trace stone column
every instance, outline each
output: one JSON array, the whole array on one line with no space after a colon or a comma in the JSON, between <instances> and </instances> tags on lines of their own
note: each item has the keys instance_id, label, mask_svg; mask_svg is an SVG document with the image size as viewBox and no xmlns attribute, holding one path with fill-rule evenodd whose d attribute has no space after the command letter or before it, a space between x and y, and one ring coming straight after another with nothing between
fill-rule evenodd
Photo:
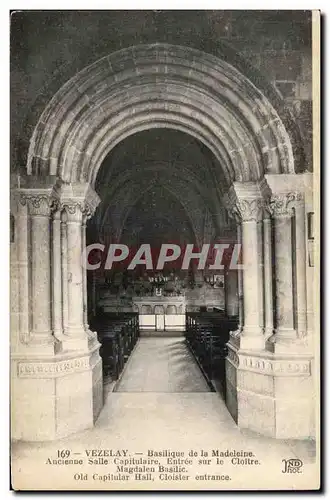
<instances>
[{"instance_id":1,"label":"stone column","mask_svg":"<svg viewBox=\"0 0 330 500\"><path fill-rule=\"evenodd\" d=\"M17 223L18 255L19 287L19 335L20 341L24 343L28 342L30 334L29 315L29 264L28 257L29 253L28 248L28 208L24 197L19 196L18 204Z\"/></svg>"},{"instance_id":2,"label":"stone column","mask_svg":"<svg viewBox=\"0 0 330 500\"><path fill-rule=\"evenodd\" d=\"M297 298L297 326L298 336L301 338L305 337L307 333L307 304L306 273L306 268L307 264L306 259L306 225L305 204L302 196L295 206L295 213L296 257L296 274L297 292L296 290Z\"/></svg>"},{"instance_id":3,"label":"stone column","mask_svg":"<svg viewBox=\"0 0 330 500\"><path fill-rule=\"evenodd\" d=\"M84 341L86 337L84 326L83 299L83 272L81 259L82 243L82 222L84 207L80 202L65 202L62 206L66 213L67 218L66 225L67 255L67 288L68 310L68 322L66 334L69 338L70 343L74 344L76 339Z\"/></svg>"},{"instance_id":4,"label":"stone column","mask_svg":"<svg viewBox=\"0 0 330 500\"><path fill-rule=\"evenodd\" d=\"M238 290L239 312L239 324L238 328L240 332L243 329L244 321L244 311L243 290L243 272L240 268L238 271ZM241 249L242 249L242 233L241 222L239 221L237 225L237 239Z\"/></svg>"},{"instance_id":5,"label":"stone column","mask_svg":"<svg viewBox=\"0 0 330 500\"><path fill-rule=\"evenodd\" d=\"M258 281L259 303L259 326L264 334L265 319L264 306L264 263L263 234L263 218L262 216L263 212L261 212L261 216L257 223L258 243Z\"/></svg>"},{"instance_id":6,"label":"stone column","mask_svg":"<svg viewBox=\"0 0 330 500\"><path fill-rule=\"evenodd\" d=\"M31 299L32 321L32 335L31 342L38 345L40 349L47 349L54 344L54 338L52 334L51 316L52 312L51 301L51 259L50 236L50 218L53 199L47 194L24 194L23 197L28 205L31 223Z\"/></svg>"},{"instance_id":7,"label":"stone column","mask_svg":"<svg viewBox=\"0 0 330 500\"><path fill-rule=\"evenodd\" d=\"M273 333L273 318L274 314L273 307L273 283L272 260L272 232L271 219L269 215L265 211L263 221L263 229L264 227L263 236L264 258L264 297L265 319L265 338L268 339Z\"/></svg>"},{"instance_id":8,"label":"stone column","mask_svg":"<svg viewBox=\"0 0 330 500\"><path fill-rule=\"evenodd\" d=\"M97 299L96 296L96 280L95 271L92 271L92 302L93 318L96 314Z\"/></svg>"},{"instance_id":9,"label":"stone column","mask_svg":"<svg viewBox=\"0 0 330 500\"><path fill-rule=\"evenodd\" d=\"M226 314L229 316L238 316L239 309L238 294L238 271L228 269L226 273L225 282L225 304Z\"/></svg>"},{"instance_id":10,"label":"stone column","mask_svg":"<svg viewBox=\"0 0 330 500\"><path fill-rule=\"evenodd\" d=\"M87 301L86 270L82 261L82 251L86 243L86 219L92 216L100 200L97 194L88 183L83 183L62 184L58 190L59 203L62 213L61 235L62 265L62 286L64 342L63 349L68 350L84 350L96 347L95 336L88 328L87 317Z\"/></svg>"},{"instance_id":11,"label":"stone column","mask_svg":"<svg viewBox=\"0 0 330 500\"><path fill-rule=\"evenodd\" d=\"M276 330L274 335L269 339L270 345L283 344L289 344L296 339L296 333L294 329L293 290L292 235L292 222L293 210L292 203L296 198L294 193L286 193L272 196L269 206L274 218L275 242L275 296Z\"/></svg>"},{"instance_id":12,"label":"stone column","mask_svg":"<svg viewBox=\"0 0 330 500\"><path fill-rule=\"evenodd\" d=\"M67 216L66 211L63 210L61 213L61 244L60 248L61 258L61 290L62 312L62 329L65 336L68 332L68 283L67 260Z\"/></svg>"},{"instance_id":13,"label":"stone column","mask_svg":"<svg viewBox=\"0 0 330 500\"><path fill-rule=\"evenodd\" d=\"M255 199L240 199L237 203L237 209L242 221L242 240L243 262L243 289L244 311L244 325L240 340L240 347L248 349L264 349L264 344L263 332L260 326L260 320L262 304L260 302L260 281L259 277L260 269L260 251L258 221L260 221L262 212L262 200L257 198Z\"/></svg>"},{"instance_id":14,"label":"stone column","mask_svg":"<svg viewBox=\"0 0 330 500\"><path fill-rule=\"evenodd\" d=\"M83 276L83 313L84 311L83 317L84 327L86 332L89 332L88 317L88 311L87 290L87 272L86 268L82 268ZM82 239L81 237L82 245L82 252L85 250L86 246L86 232L87 214L83 214L82 223Z\"/></svg>"},{"instance_id":15,"label":"stone column","mask_svg":"<svg viewBox=\"0 0 330 500\"><path fill-rule=\"evenodd\" d=\"M61 340L63 335L62 310L63 305L62 296L62 275L61 252L61 214L60 210L56 210L53 215L52 251L52 291L53 295L52 300L53 304L52 313L52 319L54 336L59 340Z\"/></svg>"}]
</instances>

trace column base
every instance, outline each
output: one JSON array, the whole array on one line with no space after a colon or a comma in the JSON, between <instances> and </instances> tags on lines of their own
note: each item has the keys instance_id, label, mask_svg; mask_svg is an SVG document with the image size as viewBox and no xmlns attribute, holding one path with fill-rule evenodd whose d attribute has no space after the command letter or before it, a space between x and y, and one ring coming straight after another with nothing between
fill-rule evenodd
<instances>
[{"instance_id":1,"label":"column base","mask_svg":"<svg viewBox=\"0 0 330 500\"><path fill-rule=\"evenodd\" d=\"M34 356L25 354L21 355L16 354L12 359L11 392L12 396L11 407L12 414L11 423L11 435L13 440L36 441L43 441L59 439L79 431L92 427L103 406L103 393L102 362L97 347L79 354L74 352L60 353L51 357Z\"/></svg>"},{"instance_id":2,"label":"column base","mask_svg":"<svg viewBox=\"0 0 330 500\"><path fill-rule=\"evenodd\" d=\"M97 339L97 333L89 330L85 330L84 327L75 329L71 329L64 332L58 338L61 343L61 352L70 351L84 351L92 349L93 347L100 346L100 344Z\"/></svg>"},{"instance_id":3,"label":"column base","mask_svg":"<svg viewBox=\"0 0 330 500\"><path fill-rule=\"evenodd\" d=\"M230 337L233 341L233 345L238 348L242 349L253 350L263 350L265 345L265 341L262 329L258 327L244 327L242 328L230 333Z\"/></svg>"},{"instance_id":4,"label":"column base","mask_svg":"<svg viewBox=\"0 0 330 500\"><path fill-rule=\"evenodd\" d=\"M32 352L38 355L50 356L54 355L54 351L56 343L56 339L51 332L47 332L37 333L31 332L20 336L21 343L23 347L26 352Z\"/></svg>"},{"instance_id":5,"label":"column base","mask_svg":"<svg viewBox=\"0 0 330 500\"><path fill-rule=\"evenodd\" d=\"M295 330L291 329L286 330L282 329L280 330L276 330L266 341L265 345L265 349L271 353L282 354L286 355L290 351L296 353L306 354L307 349L308 345L308 336L300 337L300 338Z\"/></svg>"},{"instance_id":6,"label":"column base","mask_svg":"<svg viewBox=\"0 0 330 500\"><path fill-rule=\"evenodd\" d=\"M281 439L309 439L315 437L315 408L313 379L311 373L311 364L312 360L310 356L294 355L279 356L265 351L257 353L255 351L239 350L229 343L226 364L226 402L228 409L239 428L248 429L265 436Z\"/></svg>"}]
</instances>

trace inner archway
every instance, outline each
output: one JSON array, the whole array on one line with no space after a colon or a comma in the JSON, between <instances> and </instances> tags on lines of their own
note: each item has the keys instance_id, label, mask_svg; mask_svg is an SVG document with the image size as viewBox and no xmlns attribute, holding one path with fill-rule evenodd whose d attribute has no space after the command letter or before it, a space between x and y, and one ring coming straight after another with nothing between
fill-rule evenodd
<instances>
[{"instance_id":1,"label":"inner archway","mask_svg":"<svg viewBox=\"0 0 330 500\"><path fill-rule=\"evenodd\" d=\"M185 329L185 312L215 307L225 310L224 287L213 287L214 275L224 272L205 272L197 269L198 261L192 259L188 269L182 269L186 248L193 245L195 254L200 252L204 244L213 244L225 238L233 243L237 240L235 227L221 201L220 192L213 187L224 182L221 166L210 150L194 136L169 128L153 128L129 136L114 148L104 160L98 172L95 189L101 200L94 216L87 223L87 243L101 242L107 248L113 244L126 245L130 252L129 258L112 264L110 269L100 268L88 273L89 316L91 320L100 306L111 312L125 312L129 309L140 311L140 327L150 328L151 317L144 318L147 308L153 312L159 310L175 311L172 316L168 313L163 322L163 330ZM151 268L142 265L129 269L130 261L142 244L151 248ZM174 245L181 255L163 265L160 273L156 272L161 249L165 245ZM172 299L172 304L146 304L142 301L155 300L156 294L159 301ZM209 261L213 261L211 251ZM155 329L157 317L153 321Z\"/></svg>"}]
</instances>

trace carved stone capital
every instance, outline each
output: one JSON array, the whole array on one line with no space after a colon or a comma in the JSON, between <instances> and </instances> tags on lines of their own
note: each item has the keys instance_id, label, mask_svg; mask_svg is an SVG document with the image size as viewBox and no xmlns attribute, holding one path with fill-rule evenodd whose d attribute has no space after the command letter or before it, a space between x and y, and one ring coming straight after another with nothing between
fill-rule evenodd
<instances>
[{"instance_id":1,"label":"carved stone capital","mask_svg":"<svg viewBox=\"0 0 330 500\"><path fill-rule=\"evenodd\" d=\"M98 194L94 191L88 183L74 183L72 184L63 184L57 187L57 192L60 202L61 210L65 210L68 217L68 221L73 220L82 220L82 216L88 219L92 217L100 201Z\"/></svg>"},{"instance_id":2,"label":"carved stone capital","mask_svg":"<svg viewBox=\"0 0 330 500\"><path fill-rule=\"evenodd\" d=\"M274 194L270 199L267 208L271 215L275 217L291 217L293 208L294 208L299 204L303 202L303 194L299 192L289 192L287 193Z\"/></svg>"},{"instance_id":3,"label":"carved stone capital","mask_svg":"<svg viewBox=\"0 0 330 500\"><path fill-rule=\"evenodd\" d=\"M238 199L233 210L236 211L237 216L240 220L244 222L253 221L258 221L262 219L263 209L263 201L260 197L255 199Z\"/></svg>"},{"instance_id":4,"label":"carved stone capital","mask_svg":"<svg viewBox=\"0 0 330 500\"><path fill-rule=\"evenodd\" d=\"M86 224L86 220L92 217L95 209L89 205L86 201L77 200L73 199L69 200L60 200L60 210L66 212L68 222L69 221L80 221Z\"/></svg>"},{"instance_id":5,"label":"carved stone capital","mask_svg":"<svg viewBox=\"0 0 330 500\"><path fill-rule=\"evenodd\" d=\"M73 200L66 200L60 202L60 209L61 211L65 211L67 216L67 220L71 221L72 220L81 219L84 211L84 206L82 202Z\"/></svg>"},{"instance_id":6,"label":"carved stone capital","mask_svg":"<svg viewBox=\"0 0 330 500\"><path fill-rule=\"evenodd\" d=\"M23 206L27 205L29 214L33 216L40 216L49 217L52 211L56 209L57 205L57 200L52 196L47 194L43 194L21 193L19 200Z\"/></svg>"}]
</instances>

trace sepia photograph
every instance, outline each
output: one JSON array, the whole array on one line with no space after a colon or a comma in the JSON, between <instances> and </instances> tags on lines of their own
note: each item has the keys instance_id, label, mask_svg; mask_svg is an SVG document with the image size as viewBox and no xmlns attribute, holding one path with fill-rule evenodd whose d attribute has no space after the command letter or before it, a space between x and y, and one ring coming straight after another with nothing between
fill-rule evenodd
<instances>
[{"instance_id":1,"label":"sepia photograph","mask_svg":"<svg viewBox=\"0 0 330 500\"><path fill-rule=\"evenodd\" d=\"M10 434L11 488L16 491L225 491L317 490L321 487L320 400L320 10L27 10L10 11Z\"/></svg>"}]
</instances>

